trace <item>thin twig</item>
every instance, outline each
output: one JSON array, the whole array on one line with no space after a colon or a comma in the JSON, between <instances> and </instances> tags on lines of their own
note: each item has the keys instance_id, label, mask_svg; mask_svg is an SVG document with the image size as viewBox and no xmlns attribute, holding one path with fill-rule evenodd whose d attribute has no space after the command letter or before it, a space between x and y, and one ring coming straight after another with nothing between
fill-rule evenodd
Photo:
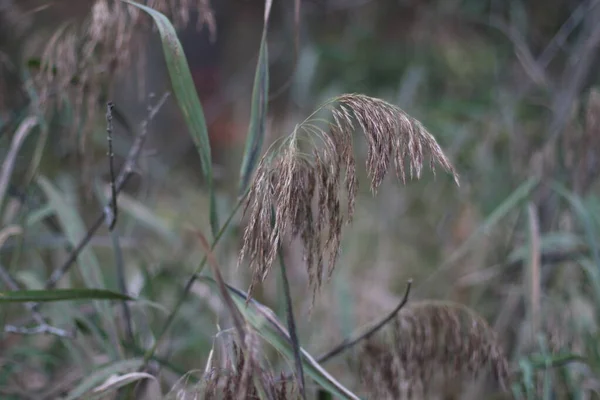
<instances>
[{"instance_id":1,"label":"thin twig","mask_svg":"<svg viewBox=\"0 0 600 400\"><path fill-rule=\"evenodd\" d=\"M537 64L542 68L546 69L552 60L563 46L569 36L586 16L595 6L599 5L598 0L589 0L582 3L573 11L569 17L559 29L552 39L545 48L537 60Z\"/></svg>"},{"instance_id":2,"label":"thin twig","mask_svg":"<svg viewBox=\"0 0 600 400\"><path fill-rule=\"evenodd\" d=\"M165 102L169 95L167 91L154 106L149 108L149 113L147 117L141 124L139 133L136 137L127 157L124 165L116 179L115 186L115 191L117 195L123 188L132 175L140 153L147 136L148 125L153 119ZM106 209L103 209L102 213L94 222L84 237L78 244L61 267L54 271L46 283L44 288L49 289L53 288L69 269L76 260L79 254L88 243L106 219Z\"/></svg>"},{"instance_id":3,"label":"thin twig","mask_svg":"<svg viewBox=\"0 0 600 400\"><path fill-rule=\"evenodd\" d=\"M115 265L119 289L123 294L127 294L127 287L123 262L122 252L119 235L115 228L118 216L117 194L115 181L114 166L114 155L112 143L113 125L113 115L112 115L114 104L108 101L107 106L106 120L107 122L107 134L109 167L110 183L111 191L110 208L107 206L105 210L106 221L109 231L115 255ZM123 317L125 321L127 339L130 343L134 343L134 337L133 332L131 311L127 301L122 301Z\"/></svg>"},{"instance_id":4,"label":"thin twig","mask_svg":"<svg viewBox=\"0 0 600 400\"><path fill-rule=\"evenodd\" d=\"M113 230L116 224L118 215L117 200L117 196L115 184L114 163L114 156L112 142L113 127L112 118L112 112L114 105L112 102L107 102L107 111L106 115L107 127L108 154L111 196L111 206L110 210L105 210L105 214L109 231Z\"/></svg>"},{"instance_id":5,"label":"thin twig","mask_svg":"<svg viewBox=\"0 0 600 400\"><path fill-rule=\"evenodd\" d=\"M287 316L288 328L290 338L293 348L297 374L297 381L300 393L303 399L306 399L305 382L301 355L301 351L295 322L293 312L291 293L282 251L280 246L278 250L278 255L280 263L281 273L284 292L286 312Z\"/></svg>"},{"instance_id":6,"label":"thin twig","mask_svg":"<svg viewBox=\"0 0 600 400\"><path fill-rule=\"evenodd\" d=\"M406 290L401 301L395 309L383 319L379 322L354 338L348 338L328 352L318 357L317 360L319 363L323 363L345 351L357 344L359 342L370 337L393 319L396 315L407 303L412 284L412 279L407 282Z\"/></svg>"},{"instance_id":7,"label":"thin twig","mask_svg":"<svg viewBox=\"0 0 600 400\"><path fill-rule=\"evenodd\" d=\"M117 278L119 289L123 295L127 295L127 288L125 276L123 258L119 235L117 231L115 229L109 233L112 240L115 256L115 266L117 274ZM122 301L123 317L125 321L126 327L127 340L131 343L134 343L133 324L131 311L127 301Z\"/></svg>"},{"instance_id":8,"label":"thin twig","mask_svg":"<svg viewBox=\"0 0 600 400\"><path fill-rule=\"evenodd\" d=\"M65 330L54 327L48 324L40 313L33 308L35 303L27 302L24 305L31 311L34 321L39 325L32 328L20 327L12 325L5 325L4 330L5 333L11 333L25 335L31 335L44 333L67 338L72 338L73 334ZM17 283L4 268L4 267L0 265L0 278L11 291L18 291L20 289Z\"/></svg>"},{"instance_id":9,"label":"thin twig","mask_svg":"<svg viewBox=\"0 0 600 400\"><path fill-rule=\"evenodd\" d=\"M569 114L574 100L579 94L592 67L600 42L600 26L597 19L600 15L600 8L587 13L582 32L571 56L571 60L563 72L562 82L559 89L554 96L551 108L553 112L553 116L549 126L549 142L556 141L558 136L561 134L568 120Z\"/></svg>"}]
</instances>

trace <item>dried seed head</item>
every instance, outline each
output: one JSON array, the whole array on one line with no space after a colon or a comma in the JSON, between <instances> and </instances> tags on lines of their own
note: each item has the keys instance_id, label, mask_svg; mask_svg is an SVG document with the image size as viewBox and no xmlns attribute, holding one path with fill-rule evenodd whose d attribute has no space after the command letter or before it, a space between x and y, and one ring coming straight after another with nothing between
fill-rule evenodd
<instances>
[{"instance_id":1,"label":"dried seed head","mask_svg":"<svg viewBox=\"0 0 600 400\"><path fill-rule=\"evenodd\" d=\"M472 310L462 305L442 302L425 301L410 304L400 312L394 321L380 334L368 339L362 347L359 354L359 366L366 389L378 391L371 394L380 398L421 398L434 395L437 388L430 383L437 379L442 387L454 382L466 382L488 368L501 389L506 391L508 380L507 360L497 341L495 333L481 317Z\"/></svg>"},{"instance_id":2,"label":"dried seed head","mask_svg":"<svg viewBox=\"0 0 600 400\"><path fill-rule=\"evenodd\" d=\"M197 387L188 387L185 381L181 381L170 390L167 399L188 399L223 400L258 400L262 398L258 393L265 393L269 399L278 400L285 400L295 398L296 391L293 383L286 381L282 374L280 379L276 379L274 372L262 366L260 358L261 348L260 350L257 333L249 330L246 339L245 347L247 351L243 351L234 342L221 361L221 367L213 367L204 374L203 382Z\"/></svg>"},{"instance_id":3,"label":"dried seed head","mask_svg":"<svg viewBox=\"0 0 600 400\"><path fill-rule=\"evenodd\" d=\"M249 221L244 233L244 241L240 259L248 258L253 274L250 294L254 285L265 278L274 262L280 243L297 237L302 241L309 279L314 295L321 285L324 274L323 262L328 257L327 277L331 276L340 248L342 228L352 220L358 186L353 147L353 136L355 125L360 126L369 144L366 166L374 194L381 183L393 159L399 179L405 180L404 162L408 159L410 176L420 177L424 158L428 153L431 158L431 168L436 163L452 174L458 185L458 175L431 134L417 121L405 114L401 109L382 100L362 95L348 94L336 98L319 109L328 108L331 112L333 120L327 123L327 131L320 125L321 119L308 119L296 127L293 133L268 151L260 162L246 201L246 211L250 210ZM347 196L347 211L341 208L343 193ZM307 142L309 150L305 151L300 146ZM319 210L313 215L314 202ZM342 185L342 168L345 174Z\"/></svg>"}]
</instances>

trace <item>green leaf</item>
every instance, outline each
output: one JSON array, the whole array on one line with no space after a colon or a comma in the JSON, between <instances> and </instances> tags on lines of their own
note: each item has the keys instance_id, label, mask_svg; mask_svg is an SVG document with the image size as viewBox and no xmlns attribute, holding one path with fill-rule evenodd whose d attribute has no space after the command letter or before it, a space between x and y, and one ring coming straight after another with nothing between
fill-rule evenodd
<instances>
[{"instance_id":1,"label":"green leaf","mask_svg":"<svg viewBox=\"0 0 600 400\"><path fill-rule=\"evenodd\" d=\"M253 299L251 299L246 306L247 297L245 293L228 285L227 288L231 293L232 297L239 311L243 314L245 318L262 337L281 353L290 360L294 360L294 352L290 338L286 329L277 319L273 311ZM301 348L302 360L304 371L324 389L341 399L350 399L357 400L360 398L346 388L320 366L310 354ZM205 282L211 286L216 290L218 290L217 284L212 278L205 276L199 276L198 280Z\"/></svg>"},{"instance_id":2,"label":"green leaf","mask_svg":"<svg viewBox=\"0 0 600 400\"><path fill-rule=\"evenodd\" d=\"M52 302L59 301L88 300L92 299L99 300L134 300L131 297L112 291L101 289L51 289L49 290L29 290L7 291L0 291L0 303L17 302Z\"/></svg>"},{"instance_id":3,"label":"green leaf","mask_svg":"<svg viewBox=\"0 0 600 400\"><path fill-rule=\"evenodd\" d=\"M268 13L267 12L263 30L255 76L252 96L251 111L251 118L245 147L244 156L240 172L240 178L239 195L242 196L248 187L252 174L258 163L266 129L266 122L268 106L269 88L269 72L267 42Z\"/></svg>"},{"instance_id":4,"label":"green leaf","mask_svg":"<svg viewBox=\"0 0 600 400\"><path fill-rule=\"evenodd\" d=\"M78 213L76 207L69 203L63 194L43 175L38 178L38 183L44 192L50 205L59 219L60 224L71 245L75 248L86 236L87 230L82 219ZM95 287L97 288L102 286L102 272L97 258L89 246L86 246L80 253L78 259L80 263L80 270L86 285L89 287Z\"/></svg>"},{"instance_id":5,"label":"green leaf","mask_svg":"<svg viewBox=\"0 0 600 400\"><path fill-rule=\"evenodd\" d=\"M149 14L157 25L163 46L163 50L174 93L189 129L193 140L200 156L203 173L207 184L210 198L210 219L213 236L217 234L219 226L213 182L211 152L208 132L202 107L196 91L193 79L183 49L173 26L165 15L151 8L129 0L120 0L124 2L139 8Z\"/></svg>"}]
</instances>

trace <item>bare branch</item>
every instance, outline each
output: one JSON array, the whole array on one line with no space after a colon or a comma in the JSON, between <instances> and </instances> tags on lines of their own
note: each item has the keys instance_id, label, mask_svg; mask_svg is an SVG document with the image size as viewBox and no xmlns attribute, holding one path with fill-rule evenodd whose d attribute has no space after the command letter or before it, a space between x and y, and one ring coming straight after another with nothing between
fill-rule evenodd
<instances>
[{"instance_id":1,"label":"bare branch","mask_svg":"<svg viewBox=\"0 0 600 400\"><path fill-rule=\"evenodd\" d=\"M141 124L139 133L136 137L126 159L126 161L117 178L115 184L115 193L118 194L123 188L133 173L136 164L142 148L147 136L147 128L150 121L154 118L165 102L169 95L167 91L153 107L149 107L149 113L147 117ZM45 288L48 289L53 288L69 269L76 260L79 254L88 243L106 219L106 207L100 216L94 222L81 242L77 245L63 265L54 271L46 283Z\"/></svg>"},{"instance_id":2,"label":"bare branch","mask_svg":"<svg viewBox=\"0 0 600 400\"><path fill-rule=\"evenodd\" d=\"M52 325L47 324L43 316L34 308L35 303L28 302L24 305L32 312L33 319L38 325L38 326L31 328L20 327L12 325L5 325L4 330L5 333L11 333L25 335L43 334L42 333L55 335L61 337L72 338L73 334L65 330L51 326ZM17 283L4 268L4 267L0 265L0 278L11 291L18 291L20 289Z\"/></svg>"},{"instance_id":3,"label":"bare branch","mask_svg":"<svg viewBox=\"0 0 600 400\"><path fill-rule=\"evenodd\" d=\"M363 333L359 334L356 338L348 338L328 352L317 358L318 363L323 363L345 351L352 347L361 341L370 337L392 320L407 303L412 283L412 279L407 282L406 290L401 301L393 311L389 313L386 317Z\"/></svg>"}]
</instances>

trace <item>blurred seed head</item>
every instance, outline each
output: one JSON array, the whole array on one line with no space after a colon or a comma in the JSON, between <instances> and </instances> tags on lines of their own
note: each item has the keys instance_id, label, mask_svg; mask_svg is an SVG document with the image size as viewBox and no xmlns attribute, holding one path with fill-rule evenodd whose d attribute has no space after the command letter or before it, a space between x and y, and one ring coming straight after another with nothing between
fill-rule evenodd
<instances>
[{"instance_id":1,"label":"blurred seed head","mask_svg":"<svg viewBox=\"0 0 600 400\"><path fill-rule=\"evenodd\" d=\"M66 22L59 27L49 40L42 54L42 64L33 81L39 94L39 101L43 110L48 111L54 107L61 108L67 99L72 103L75 119L73 127L81 127L81 116L85 116L84 133L90 128L98 112L105 108L98 102L106 97L116 79L131 66L134 60L143 60L144 48L140 44L147 27L152 26L151 19L138 8L120 1L108 0L96 0L86 18L81 22ZM172 19L175 27L182 27L189 22L191 9L196 8L199 12L198 24L207 25L213 35L216 29L214 16L207 0L147 0L140 2L160 11ZM79 147L82 149L86 135L80 135ZM137 79L143 80L139 73Z\"/></svg>"},{"instance_id":2,"label":"blurred seed head","mask_svg":"<svg viewBox=\"0 0 600 400\"><path fill-rule=\"evenodd\" d=\"M311 117L298 125L292 134L272 146L260 162L246 202L246 213L249 209L249 221L244 233L244 239L240 260L248 258L253 274L250 290L267 275L277 255L278 247L285 239L298 238L302 241L309 279L314 295L321 285L324 274L323 261L328 258L327 278L331 276L340 248L342 228L352 220L358 186L353 140L356 125L361 129L368 143L366 166L372 192L376 193L393 161L399 180L406 181L405 163L408 163L409 176L420 178L425 157L429 155L431 168L438 164L451 174L458 185L458 175L433 136L417 121L392 104L379 99L357 94L345 94L334 99L318 110L326 108L331 112L332 122ZM345 194L347 206L345 212L341 205Z\"/></svg>"},{"instance_id":3,"label":"blurred seed head","mask_svg":"<svg viewBox=\"0 0 600 400\"><path fill-rule=\"evenodd\" d=\"M369 394L374 398L432 398L440 388L433 384L438 382L441 387L455 386L456 382L469 383L483 371L490 371L501 390L507 390L509 376L506 357L497 341L495 333L481 317L469 308L458 304L429 301L408 304L389 325L380 333L366 340L359 350L358 357L360 375L366 390L373 391Z\"/></svg>"}]
</instances>

